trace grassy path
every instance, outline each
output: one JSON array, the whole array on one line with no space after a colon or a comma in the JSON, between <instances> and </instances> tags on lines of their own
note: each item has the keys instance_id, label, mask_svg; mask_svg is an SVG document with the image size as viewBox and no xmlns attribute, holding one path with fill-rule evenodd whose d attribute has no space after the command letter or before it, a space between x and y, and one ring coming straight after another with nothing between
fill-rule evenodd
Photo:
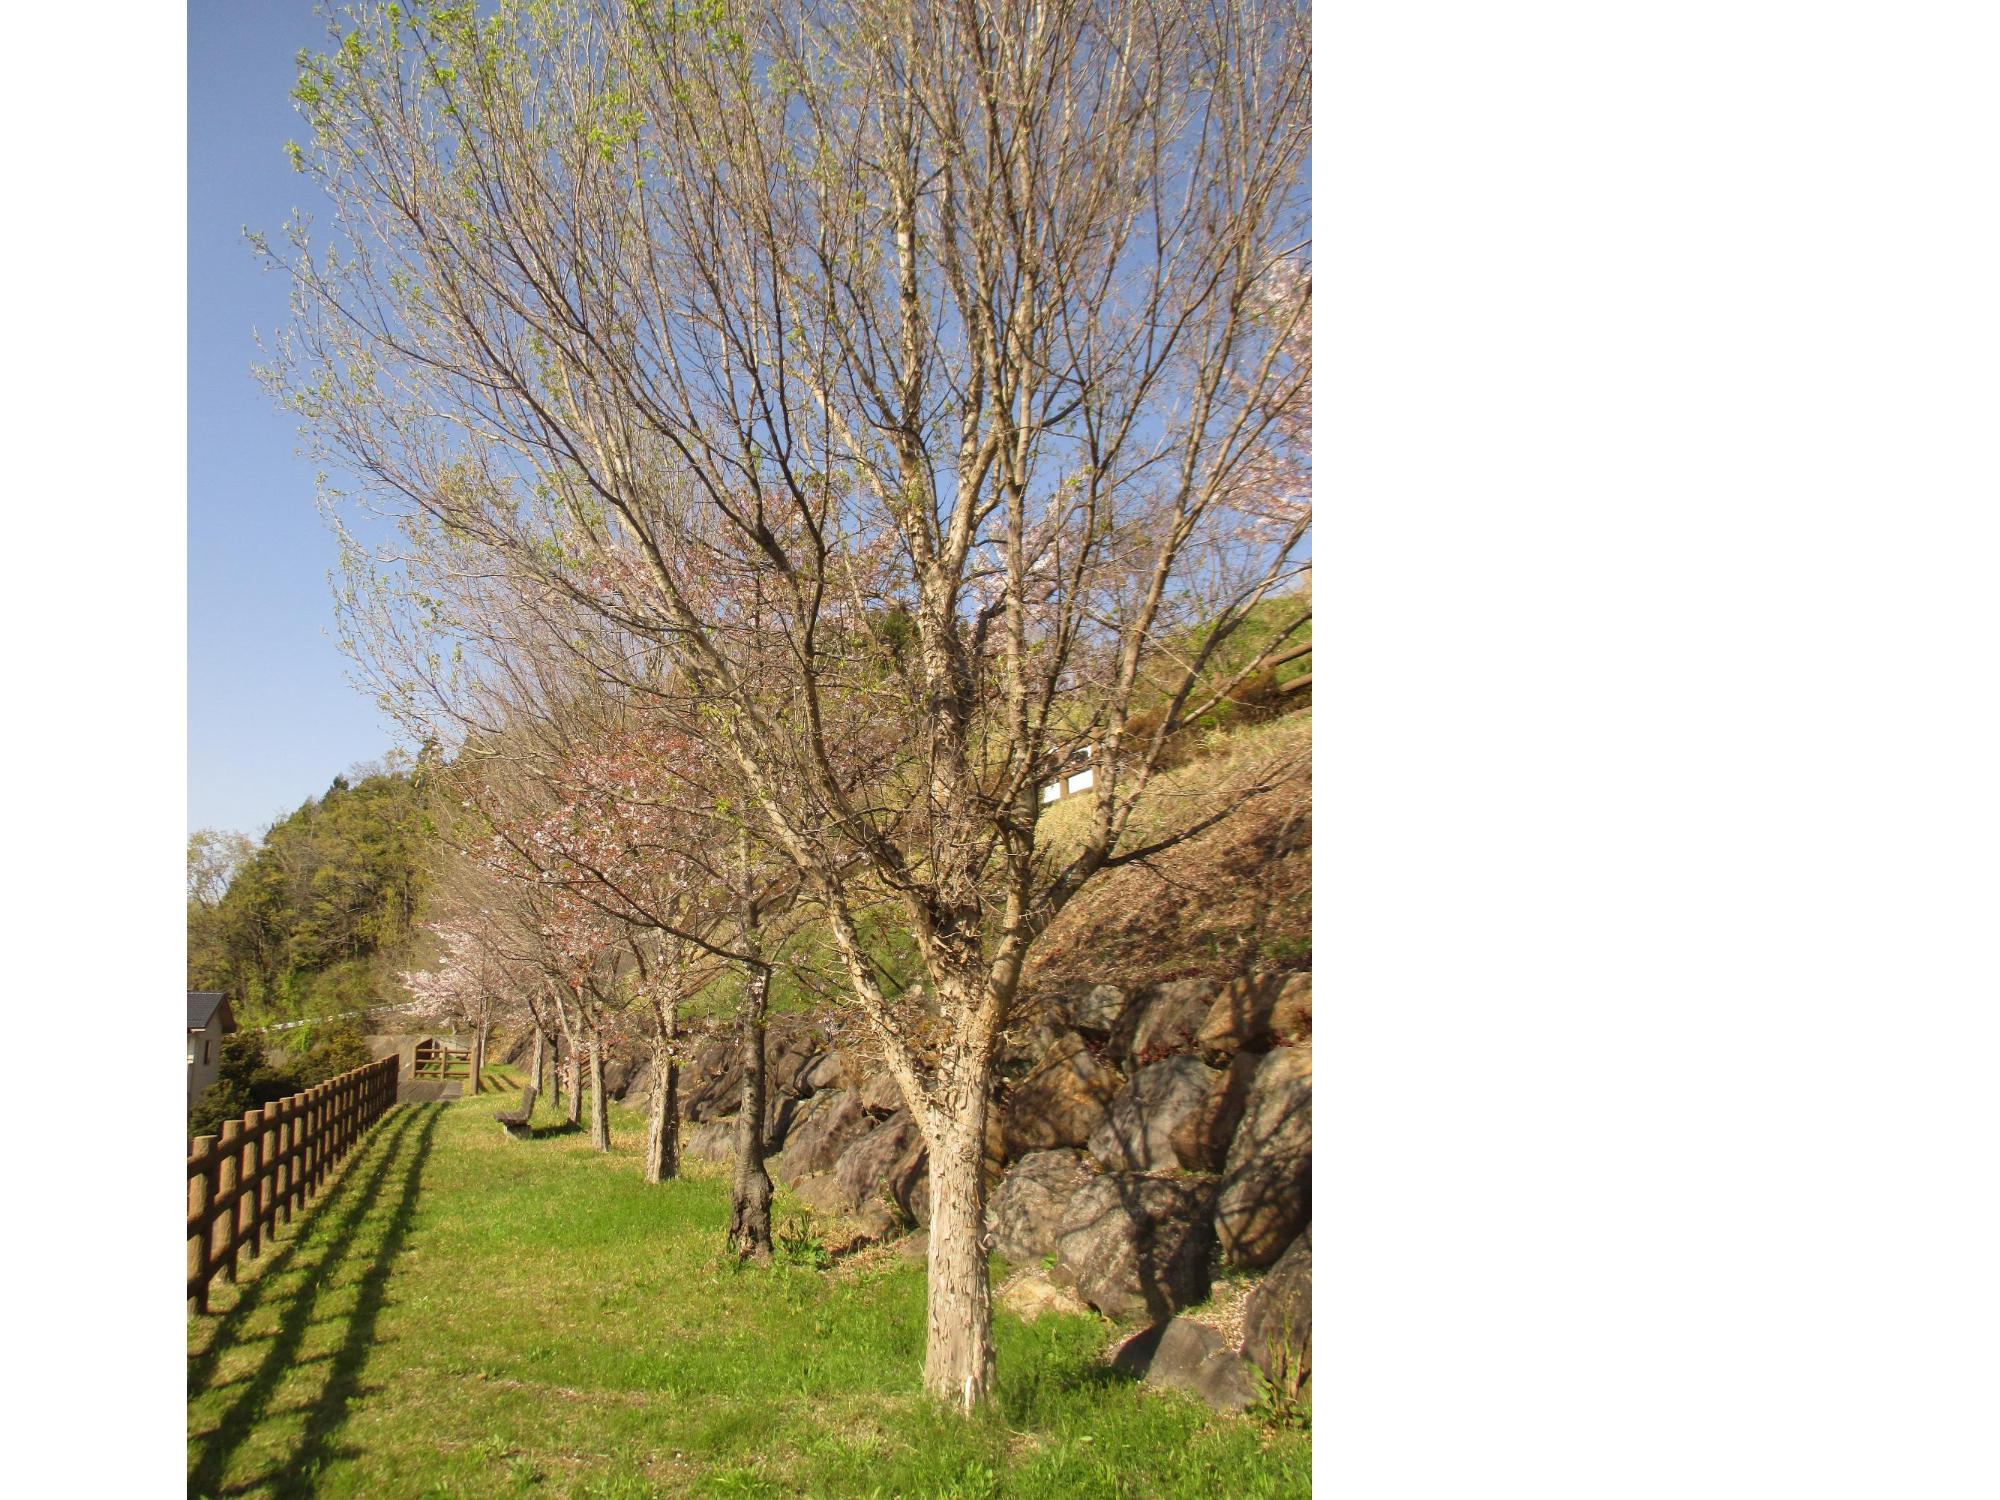
<instances>
[{"instance_id":1,"label":"grassy path","mask_svg":"<svg viewBox=\"0 0 2000 1500\"><path fill-rule=\"evenodd\" d=\"M820 1272L801 1262L740 1269L719 1252L727 1216L726 1182L698 1175L650 1189L637 1176L642 1119L614 1108L614 1153L604 1158L542 1111L535 1141L509 1142L491 1121L491 1094L453 1104L401 1106L384 1119L322 1199L233 1290L218 1286L214 1316L189 1321L189 1492L191 1496L1213 1496L1242 1500L1307 1493L1308 1438L1209 1413L1190 1399L1142 1391L1101 1366L1102 1328L1088 1319L999 1320L1000 1397L991 1413L967 1423L920 1396L924 1268L896 1259Z\"/></svg>"}]
</instances>

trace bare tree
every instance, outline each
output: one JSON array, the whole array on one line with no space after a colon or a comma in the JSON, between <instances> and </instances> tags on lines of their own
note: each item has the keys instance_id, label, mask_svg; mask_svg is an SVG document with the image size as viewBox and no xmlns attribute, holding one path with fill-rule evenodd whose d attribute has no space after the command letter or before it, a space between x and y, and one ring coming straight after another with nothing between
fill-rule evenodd
<instances>
[{"instance_id":1,"label":"bare tree","mask_svg":"<svg viewBox=\"0 0 2000 1500\"><path fill-rule=\"evenodd\" d=\"M255 853L255 844L242 833L209 828L198 830L189 836L187 848L187 896L189 901L211 911L219 906L235 874Z\"/></svg>"},{"instance_id":2,"label":"bare tree","mask_svg":"<svg viewBox=\"0 0 2000 1500\"><path fill-rule=\"evenodd\" d=\"M475 11L374 11L302 74L297 95L313 136L297 157L335 204L330 238L294 231L295 319L269 370L327 458L401 523L398 543L350 535L349 621L393 696L447 700L534 632L603 683L699 724L739 784L743 815L827 918L852 990L924 1135L933 1173L926 1388L968 1409L990 1392L992 1359L981 1162L995 1046L1036 937L1088 880L1161 847L1128 836L1167 737L1223 700L1304 625L1303 608L1252 661L1223 670L1233 633L1297 579L1311 514L1304 493L1271 490L1307 395L1307 25L1298 0L1167 7L1140 0L726 0L691 11L603 0L551 0ZM924 963L924 1004L884 986L856 927L856 910L879 896L896 902ZM1054 860L1035 837L1042 786L1087 752L1093 813L1080 845Z\"/></svg>"}]
</instances>

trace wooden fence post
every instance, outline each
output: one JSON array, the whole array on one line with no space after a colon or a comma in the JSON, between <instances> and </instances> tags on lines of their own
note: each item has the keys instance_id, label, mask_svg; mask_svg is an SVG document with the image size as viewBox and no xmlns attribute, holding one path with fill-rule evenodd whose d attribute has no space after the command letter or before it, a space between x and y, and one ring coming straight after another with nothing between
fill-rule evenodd
<instances>
[{"instance_id":1,"label":"wooden fence post","mask_svg":"<svg viewBox=\"0 0 2000 1500\"><path fill-rule=\"evenodd\" d=\"M289 1226L291 1219L290 1175L289 1145L292 1120L292 1101L289 1097L276 1103L277 1119L275 1138L277 1156L273 1184L275 1207L273 1230L279 1221Z\"/></svg>"},{"instance_id":2,"label":"wooden fence post","mask_svg":"<svg viewBox=\"0 0 2000 1500\"><path fill-rule=\"evenodd\" d=\"M270 1237L269 1210L273 1164L272 1149L272 1133L275 1110L273 1105L266 1105L253 1112L258 1115L258 1141L255 1153L254 1190L251 1197L253 1224L253 1256L261 1254Z\"/></svg>"},{"instance_id":3,"label":"wooden fence post","mask_svg":"<svg viewBox=\"0 0 2000 1500\"><path fill-rule=\"evenodd\" d=\"M208 1283L210 1272L210 1244L212 1229L209 1214L211 1198L211 1176L215 1170L213 1158L216 1141L214 1135L194 1138L192 1155L198 1160L204 1157L210 1158L190 1175L188 1186L188 1212L193 1231L190 1235L187 1255L189 1280L193 1289L189 1299L195 1313L204 1314L208 1312Z\"/></svg>"},{"instance_id":4,"label":"wooden fence post","mask_svg":"<svg viewBox=\"0 0 2000 1500\"><path fill-rule=\"evenodd\" d=\"M234 1197L239 1181L239 1156L240 1120L224 1121L220 1129L217 1187L214 1202L216 1211L214 1228L220 1241L213 1248L212 1261L217 1271L232 1283L236 1280L237 1258L235 1231L237 1217Z\"/></svg>"},{"instance_id":5,"label":"wooden fence post","mask_svg":"<svg viewBox=\"0 0 2000 1500\"><path fill-rule=\"evenodd\" d=\"M291 1165L289 1180L291 1211L296 1214L303 1208L304 1199L303 1185L306 1117L304 1095L296 1095L287 1101L292 1120L289 1150Z\"/></svg>"},{"instance_id":6,"label":"wooden fence post","mask_svg":"<svg viewBox=\"0 0 2000 1500\"><path fill-rule=\"evenodd\" d=\"M282 1101L274 1101L263 1108L265 1137L261 1150L261 1178L258 1200L262 1218L261 1232L265 1244L275 1242L278 1219L278 1192L283 1110Z\"/></svg>"},{"instance_id":7,"label":"wooden fence post","mask_svg":"<svg viewBox=\"0 0 2000 1500\"><path fill-rule=\"evenodd\" d=\"M309 1112L308 1145L309 1161L307 1187L308 1195L317 1195L323 1174L325 1134L324 1101L324 1085L317 1085L307 1093L307 1105Z\"/></svg>"},{"instance_id":8,"label":"wooden fence post","mask_svg":"<svg viewBox=\"0 0 2000 1500\"><path fill-rule=\"evenodd\" d=\"M261 1122L262 1108L254 1108L244 1113L242 1121L243 1142L239 1184L240 1196L236 1206L239 1238L244 1241L249 1257L254 1259L260 1254L261 1246L258 1216L259 1149L259 1129Z\"/></svg>"}]
</instances>

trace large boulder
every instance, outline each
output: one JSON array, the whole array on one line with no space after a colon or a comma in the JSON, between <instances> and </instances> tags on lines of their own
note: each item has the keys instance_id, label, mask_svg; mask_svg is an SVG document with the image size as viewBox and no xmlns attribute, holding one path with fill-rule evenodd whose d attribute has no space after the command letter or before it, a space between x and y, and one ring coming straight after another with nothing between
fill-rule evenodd
<instances>
[{"instance_id":1,"label":"large boulder","mask_svg":"<svg viewBox=\"0 0 2000 1500\"><path fill-rule=\"evenodd\" d=\"M905 1104L899 1085L891 1072L885 1066L869 1075L859 1090L859 1101L864 1108L878 1116L889 1116L903 1109Z\"/></svg>"},{"instance_id":2,"label":"large boulder","mask_svg":"<svg viewBox=\"0 0 2000 1500\"><path fill-rule=\"evenodd\" d=\"M765 1103L765 1136L764 1147L767 1154L779 1150L786 1140L793 1122L802 1110L804 1102L795 1095L767 1091Z\"/></svg>"},{"instance_id":3,"label":"large boulder","mask_svg":"<svg viewBox=\"0 0 2000 1500\"><path fill-rule=\"evenodd\" d=\"M1072 1290L1062 1286L1040 1272L1032 1272L1005 1282L996 1295L1001 1306L1010 1310L1025 1321L1032 1322L1046 1315L1089 1316L1090 1310Z\"/></svg>"},{"instance_id":4,"label":"large boulder","mask_svg":"<svg viewBox=\"0 0 2000 1500\"><path fill-rule=\"evenodd\" d=\"M1312 1025L1312 987L1310 974L1294 974L1287 979L1273 1008L1270 1023L1271 1037L1274 1045L1310 1048Z\"/></svg>"},{"instance_id":5,"label":"large boulder","mask_svg":"<svg viewBox=\"0 0 2000 1500\"><path fill-rule=\"evenodd\" d=\"M824 1244L830 1253L845 1254L863 1246L891 1238L903 1230L903 1218L891 1205L880 1201L853 1203L845 1185L832 1173L820 1173L802 1179L793 1189L794 1196L816 1216L836 1221L840 1227L826 1234Z\"/></svg>"},{"instance_id":6,"label":"large boulder","mask_svg":"<svg viewBox=\"0 0 2000 1500\"><path fill-rule=\"evenodd\" d=\"M1311 1370L1311 1235L1309 1226L1288 1248L1245 1303L1243 1355L1261 1369L1274 1386L1287 1395L1309 1395Z\"/></svg>"},{"instance_id":7,"label":"large boulder","mask_svg":"<svg viewBox=\"0 0 2000 1500\"><path fill-rule=\"evenodd\" d=\"M1219 1075L1192 1056L1175 1056L1138 1069L1112 1101L1105 1117L1088 1140L1088 1150L1099 1163L1112 1170L1143 1171L1195 1166L1196 1162L1180 1159L1171 1141L1180 1123L1203 1107Z\"/></svg>"},{"instance_id":8,"label":"large boulder","mask_svg":"<svg viewBox=\"0 0 2000 1500\"><path fill-rule=\"evenodd\" d=\"M789 1185L811 1174L831 1171L845 1149L875 1127L876 1122L850 1090L819 1094L807 1102L792 1126L776 1164L776 1175Z\"/></svg>"},{"instance_id":9,"label":"large boulder","mask_svg":"<svg viewBox=\"0 0 2000 1500\"><path fill-rule=\"evenodd\" d=\"M1236 1351L1223 1349L1210 1356L1196 1372L1192 1387L1194 1393L1213 1409L1240 1412L1256 1404L1259 1395L1251 1363Z\"/></svg>"},{"instance_id":10,"label":"large boulder","mask_svg":"<svg viewBox=\"0 0 2000 1500\"><path fill-rule=\"evenodd\" d=\"M831 1171L810 1174L789 1185L794 1196L807 1208L816 1214L831 1216L849 1214L853 1207L837 1177Z\"/></svg>"},{"instance_id":11,"label":"large boulder","mask_svg":"<svg viewBox=\"0 0 2000 1500\"><path fill-rule=\"evenodd\" d=\"M847 1200L856 1211L870 1204L893 1202L902 1213L911 1214L911 1192L926 1175L927 1155L919 1130L906 1110L881 1121L843 1150L832 1170Z\"/></svg>"},{"instance_id":12,"label":"large boulder","mask_svg":"<svg viewBox=\"0 0 2000 1500\"><path fill-rule=\"evenodd\" d=\"M1253 1078L1244 1114L1229 1147L1221 1189L1215 1203L1215 1230L1225 1258L1234 1266L1259 1267L1272 1264L1310 1220L1311 1098L1311 1054L1304 1048L1280 1048L1267 1055Z\"/></svg>"},{"instance_id":13,"label":"large boulder","mask_svg":"<svg viewBox=\"0 0 2000 1500\"><path fill-rule=\"evenodd\" d=\"M1210 1287L1213 1184L1202 1180L1160 1178L1120 1173L1093 1177L1071 1200L1058 1227L1056 1279L1075 1288L1084 1300L1114 1319L1143 1313L1158 1321L1207 1297Z\"/></svg>"},{"instance_id":14,"label":"large boulder","mask_svg":"<svg viewBox=\"0 0 2000 1500\"><path fill-rule=\"evenodd\" d=\"M645 1054L628 1047L615 1047L608 1052L604 1060L603 1069L606 1098L614 1100L624 1100L628 1095Z\"/></svg>"},{"instance_id":15,"label":"large boulder","mask_svg":"<svg viewBox=\"0 0 2000 1500\"><path fill-rule=\"evenodd\" d=\"M1198 1370L1210 1356L1225 1349L1227 1343L1218 1331L1183 1317L1173 1317L1140 1330L1123 1340L1114 1351L1110 1362L1114 1369L1162 1388L1191 1389Z\"/></svg>"},{"instance_id":16,"label":"large boulder","mask_svg":"<svg viewBox=\"0 0 2000 1500\"><path fill-rule=\"evenodd\" d=\"M1233 1267L1254 1268L1270 1265L1310 1219L1310 1157L1281 1157L1267 1159L1255 1158L1228 1176L1216 1200L1215 1231L1225 1262Z\"/></svg>"},{"instance_id":17,"label":"large boulder","mask_svg":"<svg viewBox=\"0 0 2000 1500\"><path fill-rule=\"evenodd\" d=\"M1016 1158L1030 1151L1085 1145L1105 1114L1120 1084L1116 1073L1093 1057L1079 1034L1070 1031L1057 1043L1038 1067L1012 1090L1002 1118L1007 1157Z\"/></svg>"},{"instance_id":18,"label":"large boulder","mask_svg":"<svg viewBox=\"0 0 2000 1500\"><path fill-rule=\"evenodd\" d=\"M1130 1002L1127 992L1107 984L1099 984L1089 989L1051 997L1049 1008L1055 1019L1068 1028L1094 1036L1107 1037L1113 1035Z\"/></svg>"},{"instance_id":19,"label":"large boulder","mask_svg":"<svg viewBox=\"0 0 2000 1500\"><path fill-rule=\"evenodd\" d=\"M1194 1050L1196 1040L1214 1004L1215 990L1211 981L1196 978L1171 981L1155 986L1129 1009L1116 1039L1118 1052L1141 1065Z\"/></svg>"},{"instance_id":20,"label":"large boulder","mask_svg":"<svg viewBox=\"0 0 2000 1500\"><path fill-rule=\"evenodd\" d=\"M815 1094L830 1090L849 1088L848 1068L844 1057L837 1051L830 1050L818 1056L801 1077L804 1093Z\"/></svg>"},{"instance_id":21,"label":"large boulder","mask_svg":"<svg viewBox=\"0 0 2000 1500\"><path fill-rule=\"evenodd\" d=\"M736 1038L732 1035L712 1037L698 1045L682 1071L679 1083L680 1108L684 1118L698 1122L713 1120L735 1113L741 1106L742 1076L741 1058Z\"/></svg>"},{"instance_id":22,"label":"large boulder","mask_svg":"<svg viewBox=\"0 0 2000 1500\"><path fill-rule=\"evenodd\" d=\"M998 1069L1002 1076L1011 1079L1020 1077L1033 1071L1062 1037L1064 1030L1048 1019L1034 1018L1016 1020L1001 1035L996 1055Z\"/></svg>"},{"instance_id":23,"label":"large boulder","mask_svg":"<svg viewBox=\"0 0 2000 1500\"><path fill-rule=\"evenodd\" d=\"M1156 1387L1189 1391L1216 1410L1243 1411L1256 1403L1257 1391L1249 1362L1227 1345L1223 1335L1208 1326L1177 1316L1134 1333L1114 1350L1111 1366Z\"/></svg>"},{"instance_id":24,"label":"large boulder","mask_svg":"<svg viewBox=\"0 0 2000 1500\"><path fill-rule=\"evenodd\" d=\"M1270 1051L1269 1017L1282 985L1283 975L1267 971L1229 979L1215 999L1196 1037L1196 1049L1212 1066L1223 1067L1233 1055L1245 1051L1261 1053Z\"/></svg>"},{"instance_id":25,"label":"large boulder","mask_svg":"<svg viewBox=\"0 0 2000 1500\"><path fill-rule=\"evenodd\" d=\"M1031 1263L1054 1253L1057 1233L1069 1202L1091 1177L1080 1152L1070 1148L1032 1152L1008 1169L987 1202L987 1220L990 1248L1011 1262Z\"/></svg>"},{"instance_id":26,"label":"large boulder","mask_svg":"<svg viewBox=\"0 0 2000 1500\"><path fill-rule=\"evenodd\" d=\"M765 1036L766 1086L768 1093L804 1096L814 1091L807 1079L820 1059L830 1052L830 1041L821 1029L808 1019L795 1016L774 1017L767 1025Z\"/></svg>"},{"instance_id":27,"label":"large boulder","mask_svg":"<svg viewBox=\"0 0 2000 1500\"><path fill-rule=\"evenodd\" d=\"M722 1164L732 1163L735 1158L736 1121L730 1118L684 1125L680 1133L679 1143L682 1156L695 1161Z\"/></svg>"},{"instance_id":28,"label":"large boulder","mask_svg":"<svg viewBox=\"0 0 2000 1500\"><path fill-rule=\"evenodd\" d=\"M1265 1057L1262 1053L1241 1052L1229 1059L1226 1069L1211 1074L1208 1092L1199 1107L1181 1116L1170 1131L1170 1142L1176 1160L1190 1171L1219 1172L1226 1162L1228 1151L1247 1104L1255 1074Z\"/></svg>"}]
</instances>

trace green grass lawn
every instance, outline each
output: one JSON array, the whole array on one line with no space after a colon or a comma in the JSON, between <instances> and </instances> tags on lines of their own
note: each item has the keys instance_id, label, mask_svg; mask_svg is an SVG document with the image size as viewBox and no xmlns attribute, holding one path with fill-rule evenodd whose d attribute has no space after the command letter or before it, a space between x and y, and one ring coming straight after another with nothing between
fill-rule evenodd
<instances>
[{"instance_id":1,"label":"green grass lawn","mask_svg":"<svg viewBox=\"0 0 2000 1500\"><path fill-rule=\"evenodd\" d=\"M400 1106L382 1120L322 1197L232 1289L218 1284L211 1316L189 1319L189 1495L466 1496L1229 1496L1234 1500L1308 1493L1308 1435L1209 1412L1190 1398L1143 1389L1103 1368L1103 1326L1090 1319L998 1320L999 1399L987 1414L967 1422L921 1396L924 1267L900 1260L815 1271L801 1258L741 1269L719 1251L727 1218L727 1183L706 1175L648 1188L637 1175L643 1118L613 1107L614 1153L604 1158L542 1108L534 1141L509 1141L492 1121L496 1095L449 1104Z\"/></svg>"}]
</instances>

